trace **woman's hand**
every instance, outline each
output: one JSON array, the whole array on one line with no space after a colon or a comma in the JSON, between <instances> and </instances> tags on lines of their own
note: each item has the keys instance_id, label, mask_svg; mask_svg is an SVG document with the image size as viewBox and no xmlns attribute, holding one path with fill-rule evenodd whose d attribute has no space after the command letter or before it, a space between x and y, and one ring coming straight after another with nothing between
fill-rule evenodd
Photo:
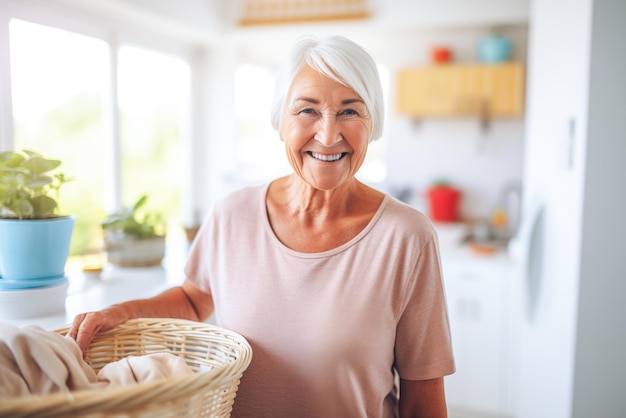
<instances>
[{"instance_id":1,"label":"woman's hand","mask_svg":"<svg viewBox=\"0 0 626 418\"><path fill-rule=\"evenodd\" d=\"M128 319L123 313L123 308L119 305L115 305L102 311L94 312L90 312L79 314L75 317L69 330L67 336L74 339L83 353L97 334L114 328Z\"/></svg>"},{"instance_id":2,"label":"woman's hand","mask_svg":"<svg viewBox=\"0 0 626 418\"><path fill-rule=\"evenodd\" d=\"M171 288L158 295L148 299L133 300L118 304L101 311L83 313L76 316L66 336L76 340L77 344L84 353L89 344L98 333L110 330L130 319L137 318L177 318L198 321L205 321L212 313L214 308L212 296L201 291L187 280L183 285Z\"/></svg>"}]
</instances>

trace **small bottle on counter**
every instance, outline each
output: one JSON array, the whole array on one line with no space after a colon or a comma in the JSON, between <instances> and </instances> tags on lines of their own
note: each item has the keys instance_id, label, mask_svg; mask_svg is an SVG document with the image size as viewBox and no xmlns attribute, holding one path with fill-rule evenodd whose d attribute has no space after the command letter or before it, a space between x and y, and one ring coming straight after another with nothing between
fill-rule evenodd
<instances>
[{"instance_id":1,"label":"small bottle on counter","mask_svg":"<svg viewBox=\"0 0 626 418\"><path fill-rule=\"evenodd\" d=\"M505 210L501 208L497 208L494 212L491 218L491 223L493 227L494 235L498 238L508 238L509 233L508 228L508 219L507 214Z\"/></svg>"}]
</instances>

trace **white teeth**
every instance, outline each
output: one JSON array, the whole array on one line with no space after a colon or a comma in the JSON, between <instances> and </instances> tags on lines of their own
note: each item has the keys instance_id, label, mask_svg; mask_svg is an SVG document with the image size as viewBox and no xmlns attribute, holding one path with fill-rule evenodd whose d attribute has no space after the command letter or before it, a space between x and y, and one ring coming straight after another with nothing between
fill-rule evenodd
<instances>
[{"instance_id":1,"label":"white teeth","mask_svg":"<svg viewBox=\"0 0 626 418\"><path fill-rule=\"evenodd\" d=\"M313 152L309 153L315 158L324 161L330 162L335 161L339 159L343 156L343 153L341 153L333 155L325 155Z\"/></svg>"}]
</instances>

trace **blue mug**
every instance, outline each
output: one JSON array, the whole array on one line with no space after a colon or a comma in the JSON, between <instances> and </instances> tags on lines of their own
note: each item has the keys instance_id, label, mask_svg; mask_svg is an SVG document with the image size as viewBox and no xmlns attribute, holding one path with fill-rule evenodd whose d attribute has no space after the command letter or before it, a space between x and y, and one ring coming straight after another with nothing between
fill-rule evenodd
<instances>
[{"instance_id":1,"label":"blue mug","mask_svg":"<svg viewBox=\"0 0 626 418\"><path fill-rule=\"evenodd\" d=\"M478 46L478 55L480 60L484 62L493 63L500 62L508 60L511 54L512 44L510 40L506 38L497 36L488 36L480 39Z\"/></svg>"}]
</instances>

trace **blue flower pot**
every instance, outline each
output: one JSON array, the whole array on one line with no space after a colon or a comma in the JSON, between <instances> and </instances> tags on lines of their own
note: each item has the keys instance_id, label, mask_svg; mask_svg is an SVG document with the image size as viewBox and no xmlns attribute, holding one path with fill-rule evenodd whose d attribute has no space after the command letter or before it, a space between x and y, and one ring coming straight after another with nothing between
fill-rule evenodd
<instances>
[{"instance_id":1,"label":"blue flower pot","mask_svg":"<svg viewBox=\"0 0 626 418\"><path fill-rule=\"evenodd\" d=\"M13 281L49 278L63 276L65 272L65 266L69 253L70 243L74 225L74 217L68 216L56 218L31 220L0 219L0 274L2 278Z\"/></svg>"}]
</instances>

